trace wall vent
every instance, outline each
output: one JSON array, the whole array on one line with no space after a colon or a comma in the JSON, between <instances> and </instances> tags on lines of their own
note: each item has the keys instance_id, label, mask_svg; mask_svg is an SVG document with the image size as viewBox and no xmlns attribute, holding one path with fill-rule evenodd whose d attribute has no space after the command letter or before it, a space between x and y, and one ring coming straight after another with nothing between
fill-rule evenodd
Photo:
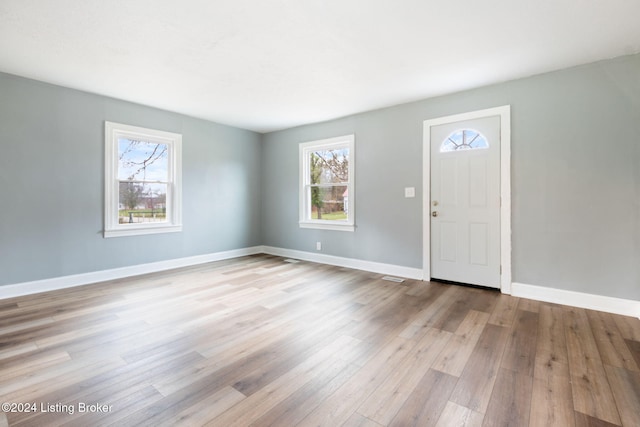
<instances>
[{"instance_id":1,"label":"wall vent","mask_svg":"<svg viewBox=\"0 0 640 427\"><path fill-rule=\"evenodd\" d=\"M398 277L390 276L385 276L381 278L383 279L382 280L398 283L400 283L404 282L404 279Z\"/></svg>"}]
</instances>

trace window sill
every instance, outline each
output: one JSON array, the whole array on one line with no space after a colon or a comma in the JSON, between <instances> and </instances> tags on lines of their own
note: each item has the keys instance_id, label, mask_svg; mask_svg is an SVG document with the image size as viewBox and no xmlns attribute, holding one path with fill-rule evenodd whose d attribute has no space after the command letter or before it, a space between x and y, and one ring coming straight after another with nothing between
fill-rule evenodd
<instances>
[{"instance_id":1,"label":"window sill","mask_svg":"<svg viewBox=\"0 0 640 427\"><path fill-rule=\"evenodd\" d=\"M121 228L106 230L104 230L104 238L120 237L129 236L141 235L158 234L165 233L182 232L182 225L167 225L165 226L137 227L135 228Z\"/></svg>"},{"instance_id":2,"label":"window sill","mask_svg":"<svg viewBox=\"0 0 640 427\"><path fill-rule=\"evenodd\" d=\"M355 231L355 225L350 223L342 223L331 221L300 221L299 224L300 228L317 229L339 231L347 231L351 232Z\"/></svg>"}]
</instances>

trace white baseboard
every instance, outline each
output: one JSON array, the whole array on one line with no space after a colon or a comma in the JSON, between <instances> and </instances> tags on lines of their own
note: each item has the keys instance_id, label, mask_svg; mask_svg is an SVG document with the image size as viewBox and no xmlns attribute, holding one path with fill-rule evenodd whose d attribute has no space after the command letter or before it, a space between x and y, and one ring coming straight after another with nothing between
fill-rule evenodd
<instances>
[{"instance_id":1,"label":"white baseboard","mask_svg":"<svg viewBox=\"0 0 640 427\"><path fill-rule=\"evenodd\" d=\"M314 262L342 267L350 268L383 274L418 280L422 280L423 274L423 269L400 266L395 265L335 256L296 250L286 249L268 246L263 246L263 252L268 254Z\"/></svg>"},{"instance_id":2,"label":"white baseboard","mask_svg":"<svg viewBox=\"0 0 640 427\"><path fill-rule=\"evenodd\" d=\"M511 295L517 297L525 298L583 308L640 318L640 301L590 294L559 289L525 284L513 282L511 289Z\"/></svg>"},{"instance_id":3,"label":"white baseboard","mask_svg":"<svg viewBox=\"0 0 640 427\"><path fill-rule=\"evenodd\" d=\"M265 246L256 246L245 248L195 256L99 271L0 286L0 300L10 298L51 291L151 273L250 255L264 253L332 265L415 279L422 280L422 270L418 269L393 265L306 252Z\"/></svg>"},{"instance_id":4,"label":"white baseboard","mask_svg":"<svg viewBox=\"0 0 640 427\"><path fill-rule=\"evenodd\" d=\"M268 246L256 246L245 248L150 263L41 280L0 286L0 300L10 298L124 278L128 277L239 257L263 253L348 268L418 280L422 280L424 274L422 269L335 256ZM510 289L512 296L625 315L640 318L640 301L617 298L513 282Z\"/></svg>"},{"instance_id":5,"label":"white baseboard","mask_svg":"<svg viewBox=\"0 0 640 427\"><path fill-rule=\"evenodd\" d=\"M261 246L252 247L188 257L118 268L40 280L0 286L0 300L10 298L90 284L105 281L119 279L138 275L162 271L244 256L262 253L263 251Z\"/></svg>"}]
</instances>

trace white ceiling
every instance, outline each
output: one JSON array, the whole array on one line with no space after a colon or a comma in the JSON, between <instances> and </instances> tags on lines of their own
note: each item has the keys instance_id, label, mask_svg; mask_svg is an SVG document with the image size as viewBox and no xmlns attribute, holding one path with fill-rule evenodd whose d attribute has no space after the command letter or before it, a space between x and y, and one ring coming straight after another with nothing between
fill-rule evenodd
<instances>
[{"instance_id":1,"label":"white ceiling","mask_svg":"<svg viewBox=\"0 0 640 427\"><path fill-rule=\"evenodd\" d=\"M144 104L261 132L265 132L338 117L640 51L640 1L636 0L58 0L0 0L0 71Z\"/></svg>"}]
</instances>

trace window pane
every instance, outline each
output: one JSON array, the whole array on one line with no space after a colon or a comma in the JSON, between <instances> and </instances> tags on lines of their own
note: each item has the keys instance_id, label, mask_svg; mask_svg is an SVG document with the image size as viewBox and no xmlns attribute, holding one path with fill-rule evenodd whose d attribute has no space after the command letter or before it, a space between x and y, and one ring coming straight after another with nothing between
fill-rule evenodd
<instances>
[{"instance_id":1,"label":"window pane","mask_svg":"<svg viewBox=\"0 0 640 427\"><path fill-rule=\"evenodd\" d=\"M481 149L489 148L488 142L484 136L478 132L466 129L468 130L459 130L449 135L442 143L440 150L440 152L449 152L458 150Z\"/></svg>"},{"instance_id":2,"label":"window pane","mask_svg":"<svg viewBox=\"0 0 640 427\"><path fill-rule=\"evenodd\" d=\"M118 180L137 180L168 181L168 145L158 143L127 139L128 138L118 138Z\"/></svg>"},{"instance_id":3,"label":"window pane","mask_svg":"<svg viewBox=\"0 0 640 427\"><path fill-rule=\"evenodd\" d=\"M132 182L120 182L119 187L119 224L133 223L154 222L162 222L166 221L166 214L167 184L144 184Z\"/></svg>"},{"instance_id":4,"label":"window pane","mask_svg":"<svg viewBox=\"0 0 640 427\"><path fill-rule=\"evenodd\" d=\"M311 198L311 206L310 219L346 221L348 218L348 193L347 186L339 186L323 187L314 186L310 188Z\"/></svg>"},{"instance_id":5,"label":"window pane","mask_svg":"<svg viewBox=\"0 0 640 427\"><path fill-rule=\"evenodd\" d=\"M320 150L312 152L309 159L310 163L310 184L344 183L349 181L348 171L349 159L349 148L341 148L330 150Z\"/></svg>"}]
</instances>

